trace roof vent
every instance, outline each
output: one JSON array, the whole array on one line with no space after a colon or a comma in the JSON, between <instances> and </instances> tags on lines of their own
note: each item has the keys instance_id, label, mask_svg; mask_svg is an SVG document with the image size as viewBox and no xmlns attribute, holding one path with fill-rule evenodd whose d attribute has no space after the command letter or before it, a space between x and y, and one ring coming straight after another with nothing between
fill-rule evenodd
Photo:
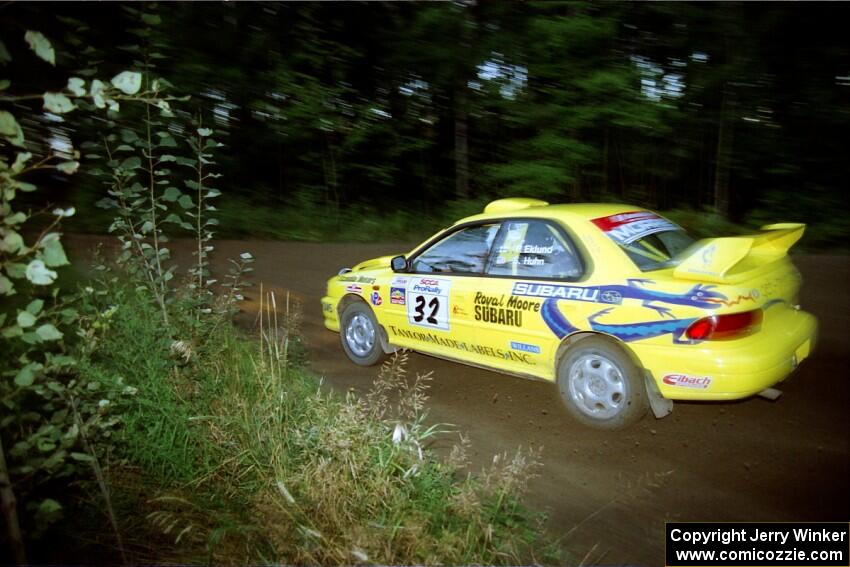
<instances>
[{"instance_id":1,"label":"roof vent","mask_svg":"<svg viewBox=\"0 0 850 567\"><path fill-rule=\"evenodd\" d=\"M484 213L502 213L520 210L532 207L540 207L550 205L546 201L530 198L503 198L490 203L484 208Z\"/></svg>"}]
</instances>

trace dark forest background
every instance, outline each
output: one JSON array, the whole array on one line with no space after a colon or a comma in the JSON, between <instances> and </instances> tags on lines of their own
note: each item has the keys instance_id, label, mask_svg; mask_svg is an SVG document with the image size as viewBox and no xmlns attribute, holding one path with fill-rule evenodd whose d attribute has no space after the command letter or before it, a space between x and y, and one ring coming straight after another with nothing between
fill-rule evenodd
<instances>
[{"instance_id":1,"label":"dark forest background","mask_svg":"<svg viewBox=\"0 0 850 567\"><path fill-rule=\"evenodd\" d=\"M828 3L566 3L544 2L368 3L234 3L147 4L144 19L131 3L5 3L0 10L0 33L10 53L27 49L18 39L24 29L40 29L57 47L57 68L16 55L6 71L16 78L15 91L38 92L55 79L59 91L69 75L104 75L153 63L178 94L192 95L176 112L176 120L199 119L224 145L216 155L222 177L221 234L304 239L412 239L502 196L539 197L553 202L623 201L664 211L699 232L735 230L784 219L808 222L808 245L843 246L848 237L847 155L850 120L850 46L845 5ZM94 206L105 192L97 178L81 175L52 184L51 201L74 204L80 213L70 226L77 230L104 230L108 224ZM27 139L98 141L100 123L75 112L59 122L48 116L31 116L23 128L42 132ZM145 61L139 61L138 36L127 31L148 27ZM132 123L139 117L124 111L116 120Z\"/></svg>"}]
</instances>

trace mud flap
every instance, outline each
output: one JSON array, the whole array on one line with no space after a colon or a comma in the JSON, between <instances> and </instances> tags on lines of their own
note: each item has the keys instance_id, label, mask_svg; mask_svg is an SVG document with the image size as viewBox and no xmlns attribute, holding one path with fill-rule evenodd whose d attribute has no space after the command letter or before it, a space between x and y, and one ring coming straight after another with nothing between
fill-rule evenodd
<instances>
[{"instance_id":1,"label":"mud flap","mask_svg":"<svg viewBox=\"0 0 850 567\"><path fill-rule=\"evenodd\" d=\"M782 391L778 389L771 387L761 391L757 395L763 398L767 399L771 401L775 401L777 399L782 395Z\"/></svg>"},{"instance_id":2,"label":"mud flap","mask_svg":"<svg viewBox=\"0 0 850 567\"><path fill-rule=\"evenodd\" d=\"M653 378L649 372L644 372L647 395L652 412L656 419L660 419L672 413L673 409L673 401L662 396Z\"/></svg>"}]
</instances>

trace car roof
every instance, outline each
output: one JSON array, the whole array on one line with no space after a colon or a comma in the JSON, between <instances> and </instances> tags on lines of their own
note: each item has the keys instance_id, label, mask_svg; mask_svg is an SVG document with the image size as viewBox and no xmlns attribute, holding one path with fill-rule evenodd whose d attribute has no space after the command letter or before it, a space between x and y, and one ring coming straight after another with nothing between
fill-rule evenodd
<instances>
[{"instance_id":1,"label":"car roof","mask_svg":"<svg viewBox=\"0 0 850 567\"><path fill-rule=\"evenodd\" d=\"M645 211L646 209L632 205L617 203L586 203L552 204L530 199L503 199L489 204L486 209L496 209L496 212L486 212L461 219L454 224L485 220L521 217L552 218L568 221L573 220L589 220L628 212ZM535 203L546 203L540 205Z\"/></svg>"}]
</instances>

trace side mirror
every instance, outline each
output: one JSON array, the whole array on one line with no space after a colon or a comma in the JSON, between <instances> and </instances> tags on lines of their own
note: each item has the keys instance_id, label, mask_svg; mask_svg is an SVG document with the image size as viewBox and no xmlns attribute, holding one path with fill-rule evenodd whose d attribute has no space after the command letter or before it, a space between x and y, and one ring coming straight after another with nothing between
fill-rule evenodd
<instances>
[{"instance_id":1,"label":"side mirror","mask_svg":"<svg viewBox=\"0 0 850 567\"><path fill-rule=\"evenodd\" d=\"M393 257L391 261L391 269L395 272L403 272L407 270L408 265L407 259L402 255L398 255L400 256Z\"/></svg>"}]
</instances>

